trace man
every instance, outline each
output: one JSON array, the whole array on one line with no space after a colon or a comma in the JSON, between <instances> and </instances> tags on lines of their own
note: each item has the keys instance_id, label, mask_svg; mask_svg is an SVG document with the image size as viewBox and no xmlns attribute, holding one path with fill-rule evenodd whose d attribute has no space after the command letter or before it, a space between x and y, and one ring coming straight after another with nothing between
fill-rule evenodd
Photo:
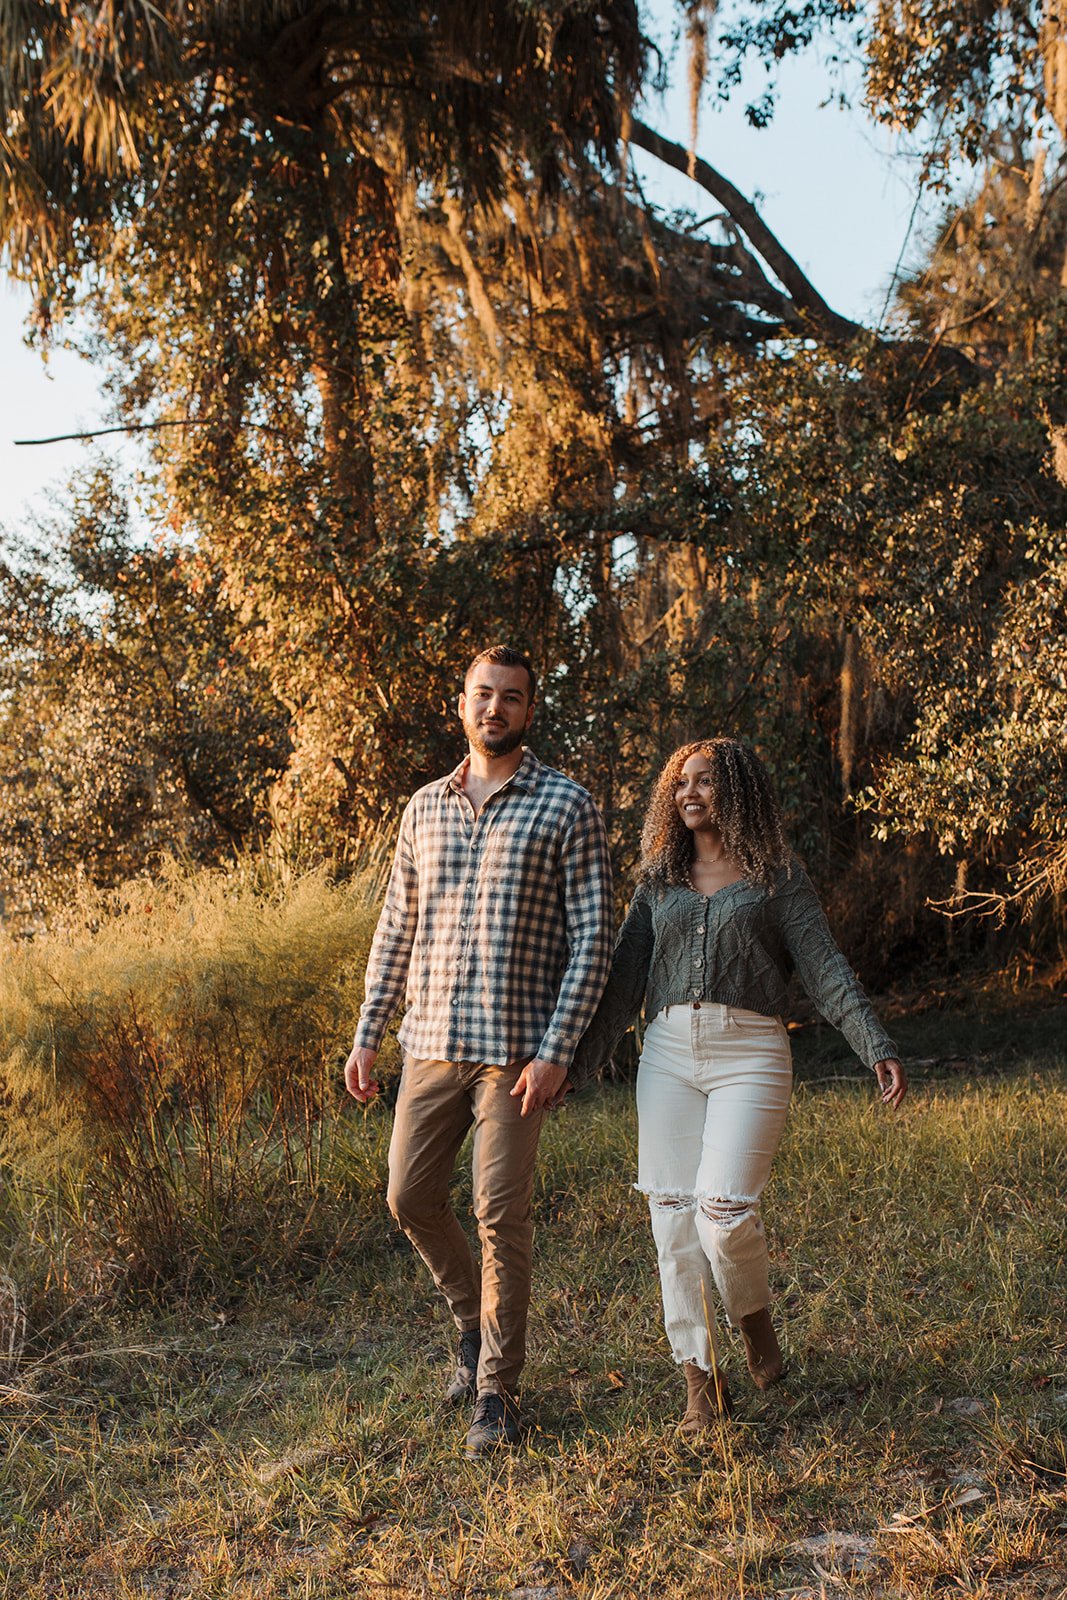
<instances>
[{"instance_id":1,"label":"man","mask_svg":"<svg viewBox=\"0 0 1067 1600\"><path fill-rule=\"evenodd\" d=\"M458 708L470 751L458 768L416 792L403 814L391 877L368 961L365 1000L344 1077L350 1093L365 1105L378 1090L373 1067L383 1034L406 989L408 1008L399 1033L405 1056L389 1156L389 1208L433 1274L459 1328L459 1365L445 1397L453 1404L477 1401L465 1445L471 1455L518 1438L517 1382L524 1362L531 1275L533 1176L542 1115L566 1094L572 1054L598 1003L609 971L612 946L610 866L602 820L587 791L541 762L521 743L535 712L535 678L525 655L501 645L477 655L467 672ZM449 1182L462 1141L473 1123L473 1204L481 1243L481 1273L449 1200Z\"/></svg>"}]
</instances>

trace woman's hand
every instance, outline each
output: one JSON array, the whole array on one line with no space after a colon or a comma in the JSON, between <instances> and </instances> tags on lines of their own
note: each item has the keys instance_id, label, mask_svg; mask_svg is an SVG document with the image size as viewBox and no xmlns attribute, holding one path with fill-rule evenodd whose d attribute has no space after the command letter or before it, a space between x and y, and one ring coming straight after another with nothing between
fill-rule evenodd
<instances>
[{"instance_id":1,"label":"woman's hand","mask_svg":"<svg viewBox=\"0 0 1067 1600\"><path fill-rule=\"evenodd\" d=\"M882 1104L895 1108L901 1103L907 1091L907 1076L903 1065L897 1058L887 1058L872 1065L881 1091Z\"/></svg>"},{"instance_id":2,"label":"woman's hand","mask_svg":"<svg viewBox=\"0 0 1067 1600\"><path fill-rule=\"evenodd\" d=\"M569 1075L564 1081L562 1085L556 1092L552 1099L546 1102L546 1110L553 1111L558 1109L563 1103L567 1095L574 1092L575 1086Z\"/></svg>"}]
</instances>

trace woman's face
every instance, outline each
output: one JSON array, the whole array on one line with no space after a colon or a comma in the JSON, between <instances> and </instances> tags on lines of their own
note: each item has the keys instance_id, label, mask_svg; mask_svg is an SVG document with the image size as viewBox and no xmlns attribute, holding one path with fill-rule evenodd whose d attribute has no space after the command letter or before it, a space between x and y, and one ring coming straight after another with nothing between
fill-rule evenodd
<instances>
[{"instance_id":1,"label":"woman's face","mask_svg":"<svg viewBox=\"0 0 1067 1600\"><path fill-rule=\"evenodd\" d=\"M675 804L685 825L691 832L710 831L716 828L713 775L708 758L703 752L695 752L684 763L675 785Z\"/></svg>"}]
</instances>

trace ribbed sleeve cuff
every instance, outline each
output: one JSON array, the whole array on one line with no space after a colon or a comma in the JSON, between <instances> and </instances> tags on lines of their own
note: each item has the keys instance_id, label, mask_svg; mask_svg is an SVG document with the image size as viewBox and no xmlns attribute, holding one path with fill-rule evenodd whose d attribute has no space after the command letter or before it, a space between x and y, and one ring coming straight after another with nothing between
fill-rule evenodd
<instances>
[{"instance_id":1,"label":"ribbed sleeve cuff","mask_svg":"<svg viewBox=\"0 0 1067 1600\"><path fill-rule=\"evenodd\" d=\"M882 1029L867 1035L863 1041L863 1049L858 1052L868 1068L872 1070L877 1062L892 1058L899 1058L899 1051L893 1040Z\"/></svg>"}]
</instances>

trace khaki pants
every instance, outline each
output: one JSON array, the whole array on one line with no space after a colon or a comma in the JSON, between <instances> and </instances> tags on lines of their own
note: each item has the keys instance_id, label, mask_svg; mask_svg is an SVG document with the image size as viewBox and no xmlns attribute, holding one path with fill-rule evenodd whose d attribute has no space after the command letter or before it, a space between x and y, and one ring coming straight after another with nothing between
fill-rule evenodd
<instances>
[{"instance_id":1,"label":"khaki pants","mask_svg":"<svg viewBox=\"0 0 1067 1600\"><path fill-rule=\"evenodd\" d=\"M389 1154L388 1207L424 1261L445 1298L460 1332L480 1327L482 1342L477 1378L478 1392L514 1393L524 1361L532 1260L532 1189L542 1113L520 1116L521 1098L510 1098L524 1063L506 1066L413 1059L405 1059ZM481 1247L481 1271L450 1202L449 1184L462 1141L473 1123L473 1203Z\"/></svg>"}]
</instances>

